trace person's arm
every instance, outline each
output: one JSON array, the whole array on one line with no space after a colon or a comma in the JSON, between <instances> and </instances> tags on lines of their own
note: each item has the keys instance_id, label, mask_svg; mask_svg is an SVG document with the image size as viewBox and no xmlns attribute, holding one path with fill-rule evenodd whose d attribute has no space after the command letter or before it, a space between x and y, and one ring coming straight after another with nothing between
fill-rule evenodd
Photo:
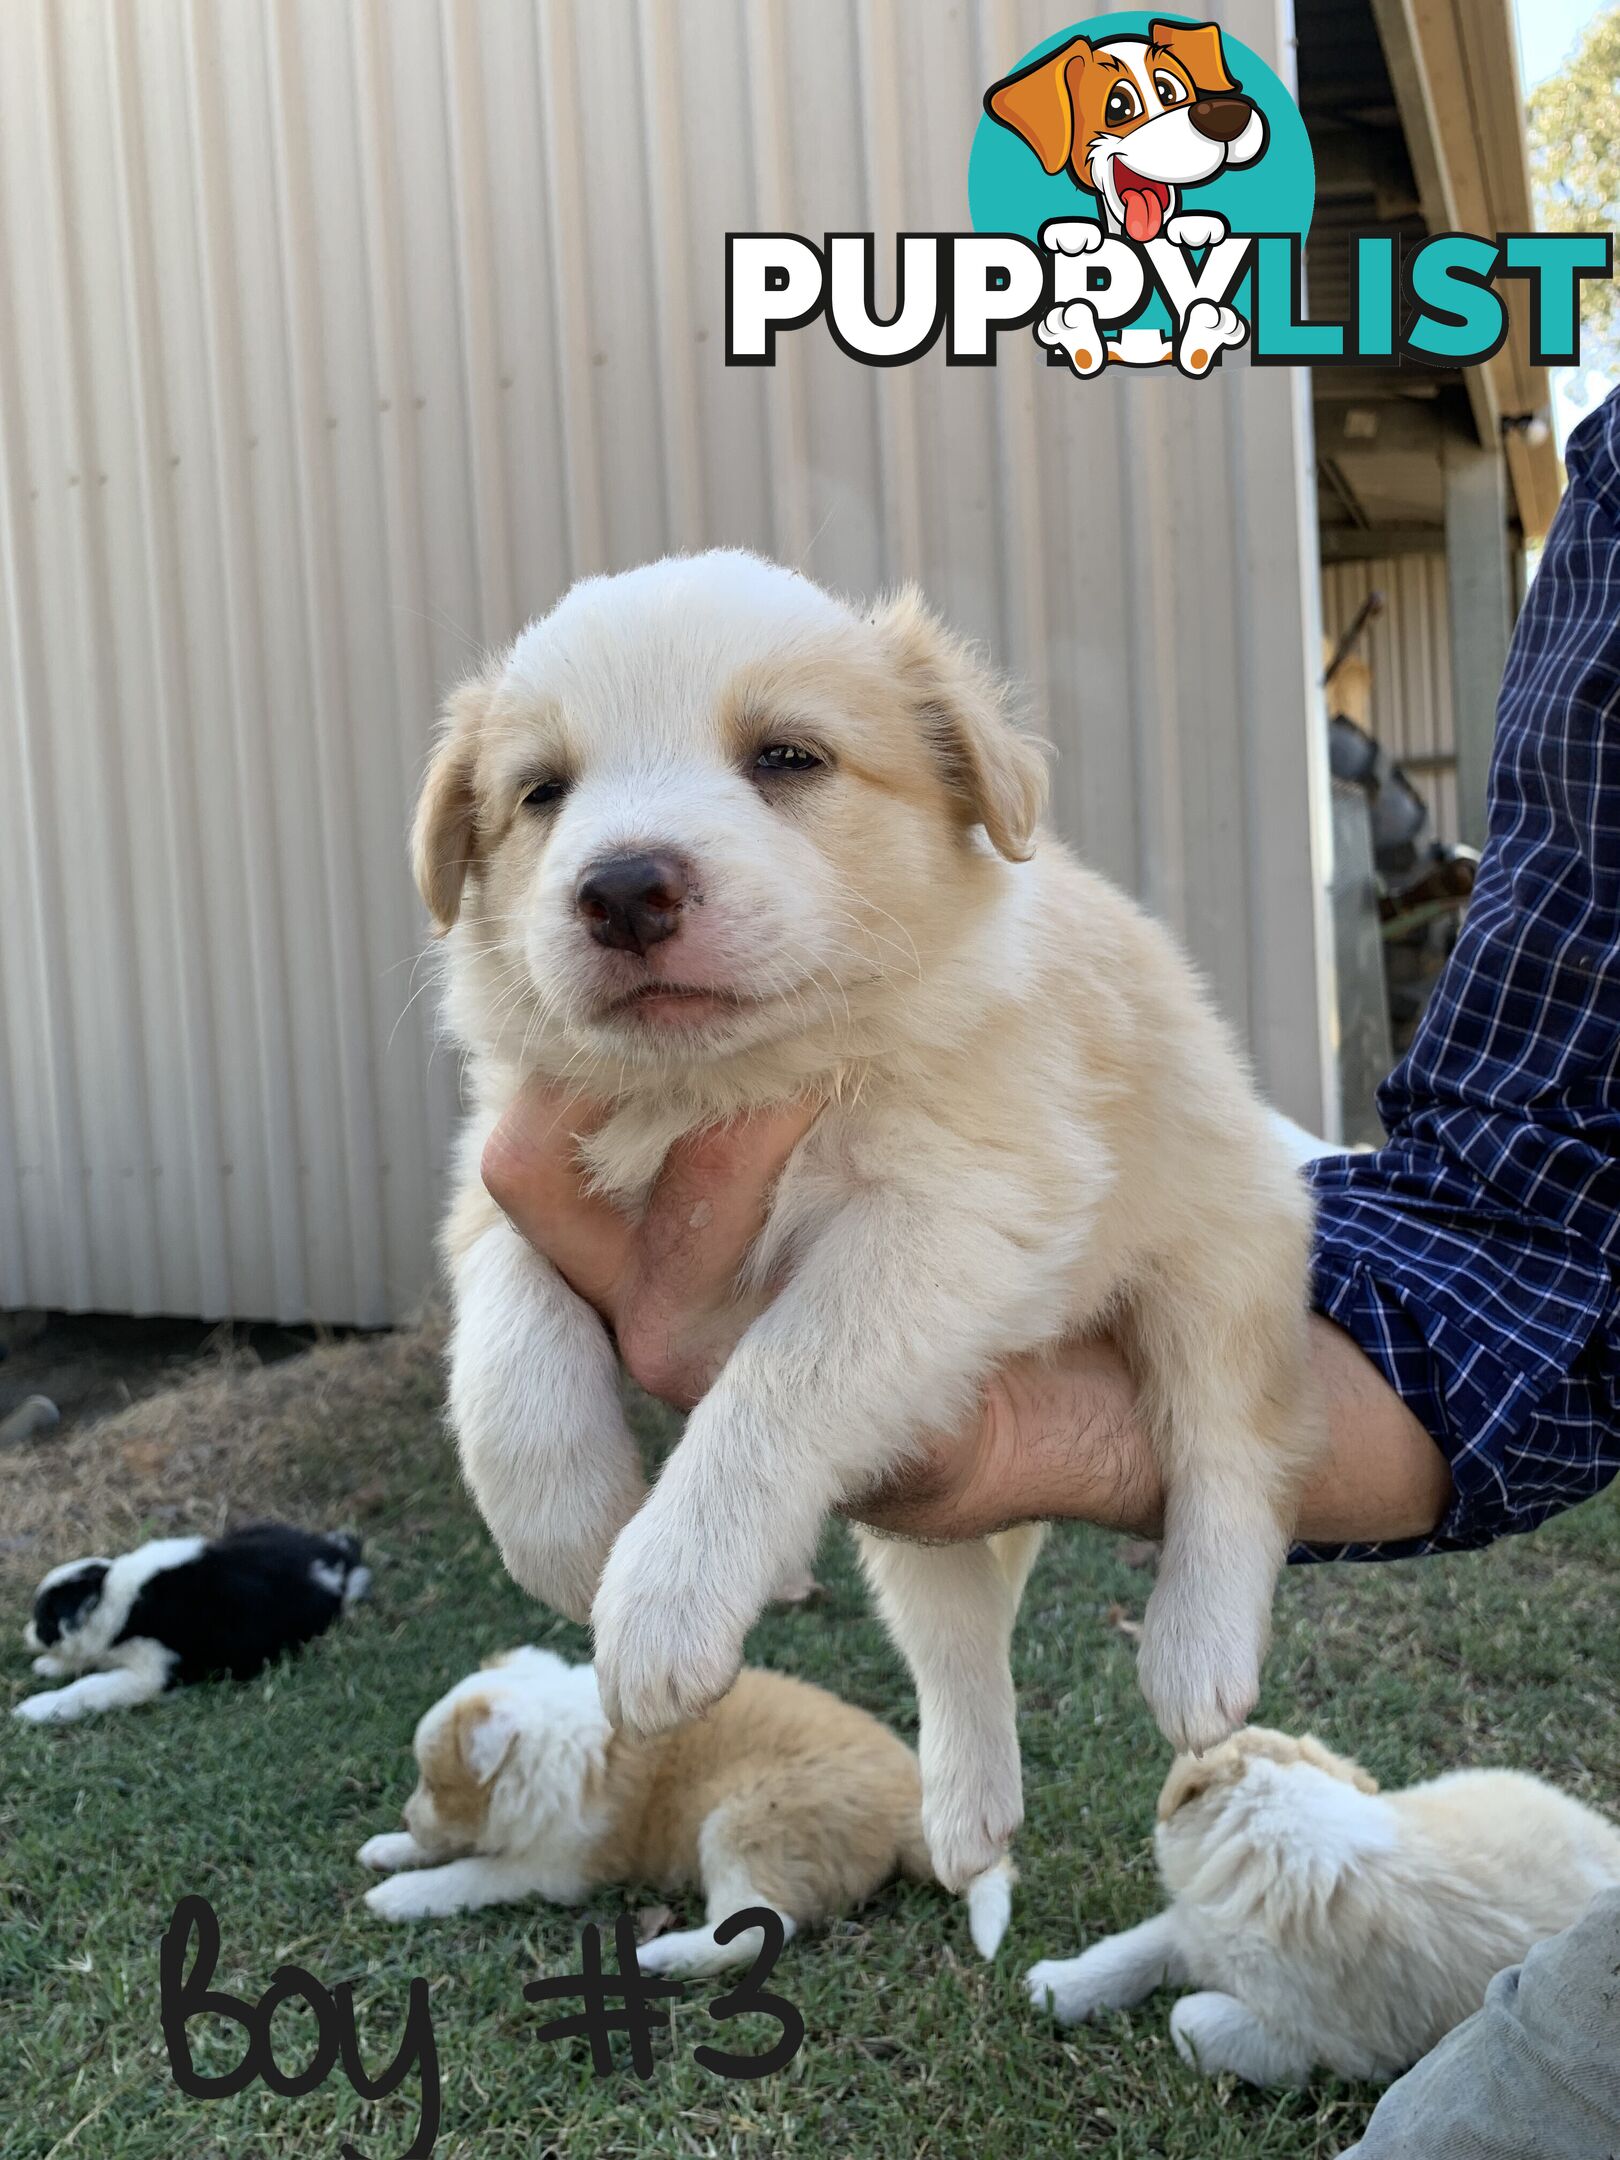
<instances>
[{"instance_id":1,"label":"person's arm","mask_svg":"<svg viewBox=\"0 0 1620 2160\"><path fill-rule=\"evenodd\" d=\"M732 1293L742 1261L764 1218L775 1177L815 1115L808 1105L787 1106L689 1139L675 1149L640 1228L580 1187L574 1143L600 1113L585 1103L533 1088L508 1114L485 1152L484 1182L515 1225L610 1322L629 1371L649 1392L686 1409L703 1395L742 1330ZM1163 1499L1154 1452L1138 1418L1134 1385L1118 1349L1104 1339L1065 1344L1052 1356L1017 1360L993 1377L975 1425L932 1443L902 1480L871 1496L857 1512L874 1529L917 1539L957 1540L1032 1519L1078 1519L1145 1536L1158 1535ZM1319 1543L1369 1543L1421 1538L1431 1533L1449 1505L1452 1483L1444 1457L1414 1415L1348 1337L1326 1320L1312 1319L1311 1357L1327 1416L1328 1446L1302 1500L1298 1536Z\"/></svg>"},{"instance_id":2,"label":"person's arm","mask_svg":"<svg viewBox=\"0 0 1620 2160\"><path fill-rule=\"evenodd\" d=\"M918 1538L968 1538L1029 1519L1079 1520L1153 1539L1161 1534L1163 1495L1155 1452L1137 1417L1136 1391L1122 1355L1107 1339L1087 1338L1063 1345L1053 1357L1019 1359L992 1378L977 1428L939 1443L904 1481L872 1496L858 1512L872 1528ZM1390 1542L1427 1536L1441 1519L1451 1499L1451 1479L1445 1458L1416 1418L1346 1335L1319 1316L1312 1316L1310 1356L1327 1421L1328 1443L1301 1497L1296 1538L1322 1544Z\"/></svg>"},{"instance_id":3,"label":"person's arm","mask_svg":"<svg viewBox=\"0 0 1620 2160\"><path fill-rule=\"evenodd\" d=\"M1620 391L1578 425L1567 446L1568 483L1514 631L1498 707L1489 786L1489 837L1457 939L1404 1057L1377 1093L1387 1141L1375 1151L1319 1157L1305 1169L1315 1202L1313 1303L1346 1331L1432 1435L1451 1465L1454 1500L1432 1538L1351 1545L1350 1558L1470 1549L1528 1529L1596 1494L1620 1472L1616 1384L1620 1361L1620 1070L1615 1054L1615 1016L1620 1009L1620 608Z\"/></svg>"}]
</instances>

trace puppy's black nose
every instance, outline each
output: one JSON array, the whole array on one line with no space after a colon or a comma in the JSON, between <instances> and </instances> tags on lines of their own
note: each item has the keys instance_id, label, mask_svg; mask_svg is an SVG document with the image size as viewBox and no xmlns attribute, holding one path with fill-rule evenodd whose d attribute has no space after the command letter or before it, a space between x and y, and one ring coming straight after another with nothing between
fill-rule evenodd
<instances>
[{"instance_id":1,"label":"puppy's black nose","mask_svg":"<svg viewBox=\"0 0 1620 2160\"><path fill-rule=\"evenodd\" d=\"M1248 100L1235 97L1198 99L1191 107L1189 117L1196 131L1213 141L1228 142L1235 140L1248 124L1253 108Z\"/></svg>"},{"instance_id":2,"label":"puppy's black nose","mask_svg":"<svg viewBox=\"0 0 1620 2160\"><path fill-rule=\"evenodd\" d=\"M641 953L676 934L689 889L686 871L675 856L640 852L608 858L589 869L576 890L576 906L593 939L604 947Z\"/></svg>"}]
</instances>

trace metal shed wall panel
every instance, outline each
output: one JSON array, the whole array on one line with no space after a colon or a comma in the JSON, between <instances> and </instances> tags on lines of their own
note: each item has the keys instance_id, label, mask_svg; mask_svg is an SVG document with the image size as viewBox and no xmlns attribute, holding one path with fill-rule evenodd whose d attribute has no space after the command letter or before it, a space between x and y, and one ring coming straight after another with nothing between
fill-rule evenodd
<instances>
[{"instance_id":1,"label":"metal shed wall panel","mask_svg":"<svg viewBox=\"0 0 1620 2160\"><path fill-rule=\"evenodd\" d=\"M1422 760L1408 777L1429 808L1433 835L1454 842L1458 837L1456 775L1453 763L1429 764L1427 760L1455 760L1456 742L1452 697L1450 626L1446 557L1439 552L1325 566L1322 579L1323 633L1336 643L1371 592L1383 591L1387 608L1365 634L1358 651L1371 667L1371 730L1394 757Z\"/></svg>"},{"instance_id":2,"label":"metal shed wall panel","mask_svg":"<svg viewBox=\"0 0 1620 2160\"><path fill-rule=\"evenodd\" d=\"M1062 21L1049 5L877 0L10 0L0 14L0 758L0 1302L374 1322L407 1313L423 1292L457 1072L435 1035L402 839L436 701L479 652L549 605L575 574L718 540L767 549L854 590L912 577L1027 683L1059 749L1057 824L1185 933L1279 1101L1308 1122L1333 1117L1325 1086L1322 774L1308 687L1316 636L1304 378L1230 365L1206 385L1144 376L1077 386L1014 338L996 370L858 368L819 329L784 340L774 372L723 367L723 232L965 226L966 155L984 84ZM1232 0L1221 19L1289 72L1281 0Z\"/></svg>"}]
</instances>

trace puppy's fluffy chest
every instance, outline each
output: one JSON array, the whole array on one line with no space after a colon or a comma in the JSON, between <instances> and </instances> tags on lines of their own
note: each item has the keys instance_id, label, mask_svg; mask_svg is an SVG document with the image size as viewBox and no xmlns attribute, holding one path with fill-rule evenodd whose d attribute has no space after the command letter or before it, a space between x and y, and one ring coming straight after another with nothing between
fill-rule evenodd
<instances>
[{"instance_id":1,"label":"puppy's fluffy chest","mask_svg":"<svg viewBox=\"0 0 1620 2160\"><path fill-rule=\"evenodd\" d=\"M742 1291L761 1290L871 1204L921 1225L1015 1229L1025 1258L1036 1272L1070 1275L1114 1185L1116 1165L1094 1078L1052 1041L1026 1056L1017 1044L1028 1016L996 1012L968 1045L838 1070L825 1082L818 1118L777 1181L768 1217L743 1270ZM673 1145L701 1125L680 1102L627 1102L581 1149L594 1186L634 1215L640 1212ZM910 1256L897 1248L894 1264L904 1270Z\"/></svg>"},{"instance_id":2,"label":"puppy's fluffy chest","mask_svg":"<svg viewBox=\"0 0 1620 2160\"><path fill-rule=\"evenodd\" d=\"M1055 844L1014 907L1003 908L950 974L890 1017L889 1039L870 1053L830 1065L802 1089L824 1105L784 1172L739 1287L760 1292L873 1201L917 1226L917 1243L895 1242L891 1265L901 1275L920 1263L932 1237L970 1256L991 1233L1021 1277L1023 1315L1004 1351L1031 1347L1100 1310L1125 1284L1170 1223L1153 1201L1154 1169L1190 1138L1200 1116L1169 1057L1142 1054L1154 1042L1153 1001L1168 994L1186 1014L1190 979L1124 899L1084 872ZM671 1088L630 1097L582 1149L595 1187L634 1214L643 1206L672 1146L726 1111L700 1108L716 1081L698 1073Z\"/></svg>"}]
</instances>

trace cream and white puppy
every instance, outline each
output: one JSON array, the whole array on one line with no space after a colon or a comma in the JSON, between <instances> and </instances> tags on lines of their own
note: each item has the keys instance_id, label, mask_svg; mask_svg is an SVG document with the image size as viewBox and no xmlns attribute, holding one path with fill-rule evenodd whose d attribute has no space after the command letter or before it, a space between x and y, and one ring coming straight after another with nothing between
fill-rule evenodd
<instances>
[{"instance_id":1,"label":"cream and white puppy","mask_svg":"<svg viewBox=\"0 0 1620 2160\"><path fill-rule=\"evenodd\" d=\"M1066 2023L1136 2004L1163 1984L1196 1988L1173 2008L1170 2031L1181 2056L1211 2076L1226 2070L1259 2085L1302 2085L1318 2064L1346 2078L1388 2080L1406 2069L1481 2004L1491 1977L1576 1920L1601 1890L1620 1883L1620 1829L1534 1777L1507 1771L1462 1771L1386 1796L1362 1769L1316 1742L1254 1727L1203 1757L1177 1760L1161 1793L1156 1848L1171 1907L1156 1917L1069 1960L1040 1962L1028 1974L1029 1993Z\"/></svg>"},{"instance_id":2,"label":"cream and white puppy","mask_svg":"<svg viewBox=\"0 0 1620 2160\"><path fill-rule=\"evenodd\" d=\"M576 1906L607 1885L651 1885L668 1892L702 1888L707 1925L657 1937L639 1952L643 1971L705 1974L753 1961L761 1942L758 1928L721 1943L714 1932L736 1912L768 1906L780 1915L786 1936L851 1909L897 1874L933 1879L920 1819L919 1767L912 1752L874 1717L820 1689L775 1673L747 1669L707 1717L668 1734L640 1740L612 1732L592 1669L525 1646L462 1681L424 1715L414 1736L420 1779L404 1809L406 1831L375 1836L359 1849L361 1864L394 1873L366 1895L369 1908L391 1921L439 1916L534 1896ZM967 1888L970 1931L982 1956L992 1957L1008 1922L1014 1873L1004 1860Z\"/></svg>"},{"instance_id":3,"label":"cream and white puppy","mask_svg":"<svg viewBox=\"0 0 1620 2160\"><path fill-rule=\"evenodd\" d=\"M728 1688L771 1587L812 1556L827 1512L889 1474L927 1435L963 1421L997 1362L1106 1321L1133 1360L1168 1487L1164 1553L1138 1663L1148 1702L1177 1746L1210 1747L1239 1725L1255 1699L1274 1583L1317 1428L1305 1387L1307 1198L1194 974L1163 930L1037 830L1045 767L978 660L910 595L859 608L746 553L714 552L582 582L452 703L414 828L417 880L448 943L448 1010L475 1092L445 1244L456 1301L449 1400L467 1478L515 1578L593 1628L603 1694L613 1721L649 1733L701 1712ZM497 1118L530 1073L560 1076L614 1107L583 1153L598 1189L633 1214L678 1136L760 1104L806 1094L823 1107L786 1169L736 1295L746 1330L647 1496L620 1403L614 1345L600 1321L483 1193L479 1155ZM863 1540L882 1610L917 1679L928 1842L941 1879L958 1889L1004 1853L1022 1814L1008 1637L1040 1530L942 1550Z\"/></svg>"}]
</instances>

